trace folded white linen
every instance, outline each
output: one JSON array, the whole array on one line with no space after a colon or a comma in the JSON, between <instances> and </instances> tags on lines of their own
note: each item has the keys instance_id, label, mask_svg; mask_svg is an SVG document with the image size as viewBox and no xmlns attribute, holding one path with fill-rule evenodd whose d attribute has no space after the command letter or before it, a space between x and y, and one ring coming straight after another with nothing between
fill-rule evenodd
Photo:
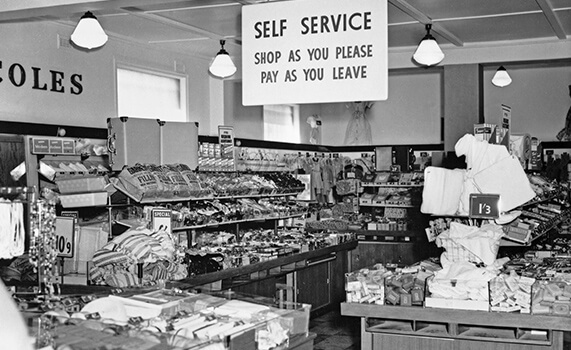
<instances>
[{"instance_id":1,"label":"folded white linen","mask_svg":"<svg viewBox=\"0 0 571 350\"><path fill-rule=\"evenodd\" d=\"M437 215L456 215L464 183L465 171L461 169L448 169L429 166L424 170L424 184L422 196L421 213Z\"/></svg>"}]
</instances>

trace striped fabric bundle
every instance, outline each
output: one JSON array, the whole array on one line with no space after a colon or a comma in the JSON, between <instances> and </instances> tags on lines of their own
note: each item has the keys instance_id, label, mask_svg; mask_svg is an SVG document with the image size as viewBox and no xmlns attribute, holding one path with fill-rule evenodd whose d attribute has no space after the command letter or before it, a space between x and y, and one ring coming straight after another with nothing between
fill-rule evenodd
<instances>
[{"instance_id":1,"label":"striped fabric bundle","mask_svg":"<svg viewBox=\"0 0 571 350\"><path fill-rule=\"evenodd\" d=\"M170 235L164 230L153 232L147 229L131 229L112 240L95 253L92 260L93 266L89 272L91 281L97 284L107 284L114 287L126 287L140 284L136 271L136 263L144 263L142 284L148 284L158 280L175 280L184 278L188 275L186 265L174 262L175 245Z\"/></svg>"},{"instance_id":2,"label":"striped fabric bundle","mask_svg":"<svg viewBox=\"0 0 571 350\"><path fill-rule=\"evenodd\" d=\"M104 277L105 282L109 285L113 287L119 288L123 288L136 285L138 284L138 279L136 274L127 272L119 273L109 274Z\"/></svg>"},{"instance_id":3,"label":"striped fabric bundle","mask_svg":"<svg viewBox=\"0 0 571 350\"><path fill-rule=\"evenodd\" d=\"M103 267L111 264L116 265L127 266L131 265L135 262L122 252L109 250L105 249L102 249L95 252L92 261L94 266L99 267Z\"/></svg>"},{"instance_id":4,"label":"striped fabric bundle","mask_svg":"<svg viewBox=\"0 0 571 350\"><path fill-rule=\"evenodd\" d=\"M160 230L152 233L151 236L157 241L158 241L161 247L161 251L156 253L165 259L172 259L174 256L175 248L174 243L172 239L168 233L164 230Z\"/></svg>"},{"instance_id":5,"label":"striped fabric bundle","mask_svg":"<svg viewBox=\"0 0 571 350\"><path fill-rule=\"evenodd\" d=\"M127 231L126 233L116 238L119 240L115 242L117 245L117 250L123 252L135 260L135 261L140 262L149 257L151 253L151 249L150 242L154 240L153 238L149 236L144 233L139 233L135 231Z\"/></svg>"}]
</instances>

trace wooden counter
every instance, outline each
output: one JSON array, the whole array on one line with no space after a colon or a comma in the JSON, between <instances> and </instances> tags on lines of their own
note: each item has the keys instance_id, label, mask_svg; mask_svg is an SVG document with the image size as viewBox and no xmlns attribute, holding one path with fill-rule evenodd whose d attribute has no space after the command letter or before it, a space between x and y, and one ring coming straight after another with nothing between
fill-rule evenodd
<instances>
[{"instance_id":1,"label":"wooden counter","mask_svg":"<svg viewBox=\"0 0 571 350\"><path fill-rule=\"evenodd\" d=\"M531 350L564 349L563 333L571 331L571 317L565 317L509 313L414 307L406 307L349 303L341 303L341 315L361 317L361 349L432 349L455 350L477 349L494 350Z\"/></svg>"},{"instance_id":2,"label":"wooden counter","mask_svg":"<svg viewBox=\"0 0 571 350\"><path fill-rule=\"evenodd\" d=\"M321 260L337 254L335 253L356 249L358 241L349 242L309 251L290 255L270 260L235 268L225 269L220 271L199 275L189 277L183 280L171 282L173 288L188 289L199 286L220 281L227 283L231 286L250 283L263 278L274 275L284 274L310 266Z\"/></svg>"},{"instance_id":3,"label":"wooden counter","mask_svg":"<svg viewBox=\"0 0 571 350\"><path fill-rule=\"evenodd\" d=\"M300 270L306 270L322 262L329 260L338 260L341 265L347 265L347 252L353 250L357 247L358 241L352 241L344 243L310 251L290 255L262 262L200 275L191 276L183 280L169 282L166 287L186 290L214 283L220 283L222 289L234 288L241 286L257 283L275 276L282 276ZM63 284L60 289L62 294L108 294L115 288L108 286L88 286ZM343 266L342 271L336 271L332 281L335 285L334 289L339 290L338 294L344 297L344 272L349 271L349 266ZM134 293L141 293L146 289L135 288ZM275 296L275 285L270 293ZM124 288L128 294L129 288ZM298 302L308 302L303 299ZM155 288L149 287L150 291ZM340 258L341 254L344 258Z\"/></svg>"}]
</instances>

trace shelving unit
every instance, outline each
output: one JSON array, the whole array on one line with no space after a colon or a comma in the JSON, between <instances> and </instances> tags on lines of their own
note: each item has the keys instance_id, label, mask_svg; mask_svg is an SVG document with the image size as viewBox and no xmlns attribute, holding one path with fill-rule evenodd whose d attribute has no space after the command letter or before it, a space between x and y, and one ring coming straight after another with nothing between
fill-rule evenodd
<instances>
[{"instance_id":1,"label":"shelving unit","mask_svg":"<svg viewBox=\"0 0 571 350\"><path fill-rule=\"evenodd\" d=\"M359 244L353 256L352 265L353 270L369 266L379 262L385 263L392 263L411 264L426 257L422 250L417 247L424 239L424 233L421 228L422 222L420 211L420 193L423 187L419 173L407 172L400 173L388 172L378 172L371 175L371 179L364 178L359 185L359 209L361 213L370 213L374 221L364 229L355 232ZM381 190L392 191L399 192L397 197L388 195L386 199L375 201L375 197ZM375 225L375 216L383 217L388 220L400 223L395 225L383 223ZM402 198L402 192L407 191L410 198ZM363 200L363 194L368 194L369 200ZM383 178L380 183L379 177Z\"/></svg>"}]
</instances>

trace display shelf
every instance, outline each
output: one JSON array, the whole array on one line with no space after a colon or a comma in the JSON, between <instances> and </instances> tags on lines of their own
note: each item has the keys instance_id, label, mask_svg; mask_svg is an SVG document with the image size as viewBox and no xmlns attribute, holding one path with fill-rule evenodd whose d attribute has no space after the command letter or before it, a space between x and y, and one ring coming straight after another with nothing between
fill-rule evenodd
<instances>
[{"instance_id":1,"label":"display shelf","mask_svg":"<svg viewBox=\"0 0 571 350\"><path fill-rule=\"evenodd\" d=\"M538 346L547 349L563 349L563 332L571 331L571 322L562 321L561 317L554 316L508 313L495 313L484 311L475 311L433 308L407 308L392 306L351 303L341 303L341 312L342 316L353 316L361 318L362 349L372 349L375 345L391 340L393 335L403 336L399 345L403 348L422 342L425 347L429 347L439 341L444 340L453 341L455 345L450 349L475 348L498 349L511 349L517 347L521 349L534 349Z\"/></svg>"},{"instance_id":2,"label":"display shelf","mask_svg":"<svg viewBox=\"0 0 571 350\"><path fill-rule=\"evenodd\" d=\"M302 217L306 213L298 213L300 214L295 214L284 216L271 216L238 220L227 221L214 223L210 223L201 225L195 225L175 227L171 228L173 232L189 230L197 229L210 228L215 228L224 225L228 225L244 223L253 222L262 222L272 220L282 220L291 218Z\"/></svg>"},{"instance_id":3,"label":"display shelf","mask_svg":"<svg viewBox=\"0 0 571 350\"><path fill-rule=\"evenodd\" d=\"M416 208L419 206L410 204L411 205L399 204L380 204L382 203L374 204L367 204L359 203L359 206L362 207L388 207L407 208Z\"/></svg>"},{"instance_id":4,"label":"display shelf","mask_svg":"<svg viewBox=\"0 0 571 350\"><path fill-rule=\"evenodd\" d=\"M358 241L376 243L374 242L383 243L412 243L416 241L416 232L408 230L404 231L392 230L388 231L380 230L360 230L355 232L356 238Z\"/></svg>"},{"instance_id":5,"label":"display shelf","mask_svg":"<svg viewBox=\"0 0 571 350\"><path fill-rule=\"evenodd\" d=\"M500 247L518 247L529 246L532 244L530 243L520 243L510 240L503 238L500 241Z\"/></svg>"},{"instance_id":6,"label":"display shelf","mask_svg":"<svg viewBox=\"0 0 571 350\"><path fill-rule=\"evenodd\" d=\"M430 308L411 308L395 306L381 305L373 305L353 303L341 303L341 314L345 316L352 316L370 318L382 318L402 320L409 320L442 323L445 319L447 324L484 325L494 327L508 327L528 329L571 331L571 322L563 322L568 319L557 316L537 315L510 313L502 313L482 311Z\"/></svg>"},{"instance_id":7,"label":"display shelf","mask_svg":"<svg viewBox=\"0 0 571 350\"><path fill-rule=\"evenodd\" d=\"M196 197L186 197L164 198L150 198L139 200L118 186L116 186L117 190L118 190L136 203L143 204L158 204L163 203L186 202L198 201L217 200L227 200L249 198L265 198L280 197L297 196L299 193L278 193L256 194L241 195L229 196L218 196Z\"/></svg>"},{"instance_id":8,"label":"display shelf","mask_svg":"<svg viewBox=\"0 0 571 350\"><path fill-rule=\"evenodd\" d=\"M360 183L361 187L372 187L393 188L420 188L424 186L421 184L410 184L390 183L374 183L362 182Z\"/></svg>"}]
</instances>

